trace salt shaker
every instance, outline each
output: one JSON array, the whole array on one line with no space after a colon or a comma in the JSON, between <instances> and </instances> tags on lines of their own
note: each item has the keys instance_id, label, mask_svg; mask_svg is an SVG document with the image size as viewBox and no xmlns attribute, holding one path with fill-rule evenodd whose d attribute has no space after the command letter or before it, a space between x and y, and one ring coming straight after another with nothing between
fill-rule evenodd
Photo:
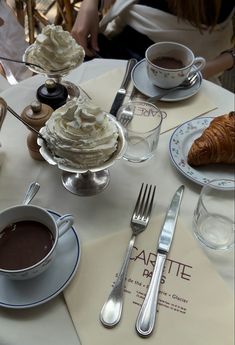
<instances>
[{"instance_id":1,"label":"salt shaker","mask_svg":"<svg viewBox=\"0 0 235 345\"><path fill-rule=\"evenodd\" d=\"M39 131L41 127L43 127L45 123L50 117L53 111L51 107L46 104L40 103L39 101L35 100L28 106L24 109L21 115L22 118L30 125L34 128ZM44 160L39 151L39 147L37 143L37 139L38 137L36 133L32 131L31 130L27 137L27 144L30 155L33 159L38 160Z\"/></svg>"},{"instance_id":2,"label":"salt shaker","mask_svg":"<svg viewBox=\"0 0 235 345\"><path fill-rule=\"evenodd\" d=\"M64 85L57 83L52 79L47 79L44 84L39 87L37 91L37 98L40 102L48 105L54 109L54 110L60 107L66 103L68 97L68 93L67 89Z\"/></svg>"}]
</instances>

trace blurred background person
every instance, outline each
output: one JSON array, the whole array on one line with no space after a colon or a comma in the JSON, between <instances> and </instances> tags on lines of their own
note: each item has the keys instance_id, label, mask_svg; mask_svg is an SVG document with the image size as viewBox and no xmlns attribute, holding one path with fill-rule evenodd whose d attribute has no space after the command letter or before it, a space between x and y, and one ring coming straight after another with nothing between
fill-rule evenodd
<instances>
[{"instance_id":1,"label":"blurred background person","mask_svg":"<svg viewBox=\"0 0 235 345\"><path fill-rule=\"evenodd\" d=\"M29 46L25 39L25 34L24 29L19 23L16 17L14 12L7 4L4 0L0 0L0 56L10 58L14 59L21 60L25 50ZM0 59L0 73L4 75L10 70L13 75L17 81L23 80L27 77L31 76L32 74L23 64L19 64L2 60Z\"/></svg>"},{"instance_id":2,"label":"blurred background person","mask_svg":"<svg viewBox=\"0 0 235 345\"><path fill-rule=\"evenodd\" d=\"M146 49L155 42L164 41L173 41L178 42L187 46L194 52L195 56L203 56L207 62L205 67L202 72L204 78L209 79L219 84L218 76L234 66L234 48L233 25L232 19L234 14L234 3L229 1L215 0L195 0L191 1L179 0L105 0L100 2L99 0L83 0L71 33L78 43L84 47L87 57L99 56L105 58L127 59L134 57L139 60L143 59ZM103 3L109 9L100 20L98 9L99 3Z\"/></svg>"}]
</instances>

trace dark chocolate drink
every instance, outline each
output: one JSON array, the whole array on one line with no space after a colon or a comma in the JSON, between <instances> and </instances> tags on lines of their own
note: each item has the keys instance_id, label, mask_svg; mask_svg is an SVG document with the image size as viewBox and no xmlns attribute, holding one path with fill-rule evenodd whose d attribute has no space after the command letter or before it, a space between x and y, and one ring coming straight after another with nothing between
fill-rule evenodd
<instances>
[{"instance_id":1,"label":"dark chocolate drink","mask_svg":"<svg viewBox=\"0 0 235 345\"><path fill-rule=\"evenodd\" d=\"M167 69L179 69L184 67L184 65L182 61L178 59L171 57L163 56L161 57L153 58L152 63L159 67L161 67Z\"/></svg>"},{"instance_id":2,"label":"dark chocolate drink","mask_svg":"<svg viewBox=\"0 0 235 345\"><path fill-rule=\"evenodd\" d=\"M53 246L54 240L53 234L51 232L45 225L39 222L35 221L19 221L9 225L3 229L0 235L0 268L3 269L14 270L23 269L27 267L31 266L38 262L46 256Z\"/></svg>"}]
</instances>

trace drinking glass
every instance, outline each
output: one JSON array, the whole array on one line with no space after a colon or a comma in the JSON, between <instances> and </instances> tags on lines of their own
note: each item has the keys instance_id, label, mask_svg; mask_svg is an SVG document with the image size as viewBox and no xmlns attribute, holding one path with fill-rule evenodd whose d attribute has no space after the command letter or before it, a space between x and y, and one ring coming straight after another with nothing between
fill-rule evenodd
<instances>
[{"instance_id":1,"label":"drinking glass","mask_svg":"<svg viewBox=\"0 0 235 345\"><path fill-rule=\"evenodd\" d=\"M193 220L194 228L194 234L202 244L212 249L223 250L231 248L234 244L235 222L235 197L235 189L227 190L226 185L230 184L234 185L235 181L227 179L211 180L211 181L203 186L194 214Z\"/></svg>"},{"instance_id":2,"label":"drinking glass","mask_svg":"<svg viewBox=\"0 0 235 345\"><path fill-rule=\"evenodd\" d=\"M158 144L160 133L161 126L163 118L166 115L160 109L153 104L148 102L140 101L130 101L119 108L117 115L117 120L124 124L125 128L125 136L127 144L127 148L123 158L129 162L138 163L143 162L151 158L155 154ZM123 122L127 117L130 117L128 122Z\"/></svg>"}]
</instances>

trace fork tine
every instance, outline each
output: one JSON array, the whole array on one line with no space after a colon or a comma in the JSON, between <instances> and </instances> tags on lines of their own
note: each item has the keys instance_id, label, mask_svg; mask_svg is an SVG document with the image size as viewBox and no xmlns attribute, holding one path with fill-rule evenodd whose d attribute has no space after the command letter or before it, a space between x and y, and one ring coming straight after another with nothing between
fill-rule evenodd
<instances>
[{"instance_id":1,"label":"fork tine","mask_svg":"<svg viewBox=\"0 0 235 345\"><path fill-rule=\"evenodd\" d=\"M122 111L118 120L124 127L127 127L129 123L130 123L133 118L133 112L132 110L128 110L128 108L124 110L123 109L123 113Z\"/></svg>"},{"instance_id":2,"label":"fork tine","mask_svg":"<svg viewBox=\"0 0 235 345\"><path fill-rule=\"evenodd\" d=\"M152 189L152 185L150 185L148 192L147 199L142 201L142 209L141 215L143 218L146 213L149 201L151 190Z\"/></svg>"},{"instance_id":3,"label":"fork tine","mask_svg":"<svg viewBox=\"0 0 235 345\"><path fill-rule=\"evenodd\" d=\"M130 123L130 119L126 117L121 117L119 121L124 127L128 127L126 126Z\"/></svg>"},{"instance_id":4,"label":"fork tine","mask_svg":"<svg viewBox=\"0 0 235 345\"><path fill-rule=\"evenodd\" d=\"M144 184L145 183L142 183L139 193L134 209L133 213L132 218L135 217L136 217L136 215L139 211L141 196Z\"/></svg>"},{"instance_id":5,"label":"fork tine","mask_svg":"<svg viewBox=\"0 0 235 345\"><path fill-rule=\"evenodd\" d=\"M150 200L150 204L148 206L148 210L146 206L146 212L145 216L147 220L148 219L151 213L153 204L154 196L155 196L156 186L154 186L151 199ZM150 195L150 192L149 193Z\"/></svg>"},{"instance_id":6,"label":"fork tine","mask_svg":"<svg viewBox=\"0 0 235 345\"><path fill-rule=\"evenodd\" d=\"M146 200L143 200L141 214L140 213L140 218L142 218L142 220L148 220L150 214L152 209L154 197L155 195L156 186L153 187L153 192L152 189L152 185L150 185L148 192L148 194ZM152 196L151 194L152 191Z\"/></svg>"}]
</instances>

